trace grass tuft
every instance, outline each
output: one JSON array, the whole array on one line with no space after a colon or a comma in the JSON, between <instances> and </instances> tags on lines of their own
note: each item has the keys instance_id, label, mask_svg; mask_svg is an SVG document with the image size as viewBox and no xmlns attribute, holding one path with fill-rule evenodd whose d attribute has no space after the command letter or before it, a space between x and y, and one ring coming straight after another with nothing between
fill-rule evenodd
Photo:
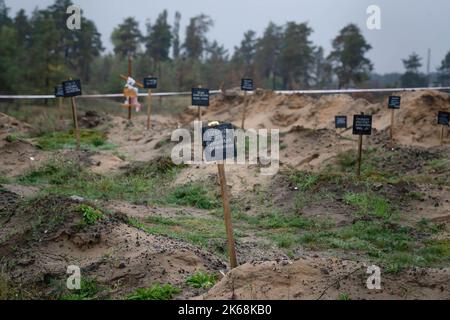
<instances>
[{"instance_id":1,"label":"grass tuft","mask_svg":"<svg viewBox=\"0 0 450 320\"><path fill-rule=\"evenodd\" d=\"M140 288L131 294L127 296L127 300L171 300L176 295L182 291L180 289L176 288L169 284L162 285L156 284L149 288Z\"/></svg>"},{"instance_id":2,"label":"grass tuft","mask_svg":"<svg viewBox=\"0 0 450 320\"><path fill-rule=\"evenodd\" d=\"M187 278L186 283L190 286L195 288L204 289L208 289L212 287L213 287L217 280L217 276L213 274L209 274L205 272L200 271Z\"/></svg>"}]
</instances>

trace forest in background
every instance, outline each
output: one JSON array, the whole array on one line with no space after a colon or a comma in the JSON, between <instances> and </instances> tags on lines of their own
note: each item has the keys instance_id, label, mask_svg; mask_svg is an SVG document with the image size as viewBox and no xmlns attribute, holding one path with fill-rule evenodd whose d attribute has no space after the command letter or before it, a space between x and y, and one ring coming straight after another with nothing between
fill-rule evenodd
<instances>
[{"instance_id":1,"label":"forest in background","mask_svg":"<svg viewBox=\"0 0 450 320\"><path fill-rule=\"evenodd\" d=\"M137 80L150 75L159 77L159 88L164 91L184 91L198 85L213 88L232 88L238 86L242 77L253 77L258 88L273 89L294 89L388 87L417 87L431 84L450 85L450 51L446 56L437 70L430 75L421 74L422 58L414 52L403 60L405 73L378 75L373 73L373 65L366 55L372 48L356 25L350 24L341 29L332 41L332 51L326 56L322 47L316 45L311 41L312 27L306 23L291 21L281 26L270 22L261 36L251 30L245 32L239 45L235 47L234 52L229 52L217 41L208 39L208 31L215 26L213 19L203 14L189 18L184 40L180 38L180 22L183 17L176 11L173 26L168 22L169 14L165 9L154 22L146 22L146 33L140 31L139 22L132 17L125 18L114 30L110 37L115 50L111 53L105 53L101 38L94 21L82 17L82 29L78 31L69 30L66 26L66 8L73 4L71 0L60 0L44 9L36 9L29 17L23 9L12 16L4 1L0 0L0 94L52 94L55 85L70 77L82 79L84 89L90 92L115 93L122 91L123 82L118 76L127 72L128 56L133 60L133 75Z\"/></svg>"}]
</instances>

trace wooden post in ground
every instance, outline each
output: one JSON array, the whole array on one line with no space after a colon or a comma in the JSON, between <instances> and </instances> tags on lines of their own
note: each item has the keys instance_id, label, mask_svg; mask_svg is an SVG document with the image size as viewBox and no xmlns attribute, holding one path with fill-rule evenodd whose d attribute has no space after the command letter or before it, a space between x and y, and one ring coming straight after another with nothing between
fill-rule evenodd
<instances>
[{"instance_id":1,"label":"wooden post in ground","mask_svg":"<svg viewBox=\"0 0 450 320\"><path fill-rule=\"evenodd\" d=\"M440 144L443 145L444 145L444 138L445 126L443 125L441 125L442 129L441 127L440 140Z\"/></svg>"},{"instance_id":2,"label":"wooden post in ground","mask_svg":"<svg viewBox=\"0 0 450 320\"><path fill-rule=\"evenodd\" d=\"M394 146L394 134L395 116L395 109L391 109L391 121L390 132L390 136L391 148L395 147Z\"/></svg>"},{"instance_id":3,"label":"wooden post in ground","mask_svg":"<svg viewBox=\"0 0 450 320\"><path fill-rule=\"evenodd\" d=\"M358 155L357 172L357 177L360 178L361 174L362 155L362 149L363 139L363 135L359 135L358 150Z\"/></svg>"},{"instance_id":4,"label":"wooden post in ground","mask_svg":"<svg viewBox=\"0 0 450 320\"><path fill-rule=\"evenodd\" d=\"M130 54L128 57L128 77L132 77L132 62ZM131 120L132 114L132 108L130 103L128 106L128 120L132 121Z\"/></svg>"},{"instance_id":5,"label":"wooden post in ground","mask_svg":"<svg viewBox=\"0 0 450 320\"><path fill-rule=\"evenodd\" d=\"M246 114L248 102L247 97L247 91L244 91L244 107L242 121L241 127L244 131L245 130L245 126Z\"/></svg>"},{"instance_id":6,"label":"wooden post in ground","mask_svg":"<svg viewBox=\"0 0 450 320\"><path fill-rule=\"evenodd\" d=\"M147 116L147 130L150 130L151 126L151 112L152 94L152 90L150 89L148 89L148 99Z\"/></svg>"},{"instance_id":7,"label":"wooden post in ground","mask_svg":"<svg viewBox=\"0 0 450 320\"><path fill-rule=\"evenodd\" d=\"M224 216L226 230L228 243L228 250L231 268L233 269L237 267L237 262L235 246L232 223L232 219L229 201L228 193L228 189L226 181L224 163L218 163L218 169L219 177L221 188L221 193L223 202Z\"/></svg>"},{"instance_id":8,"label":"wooden post in ground","mask_svg":"<svg viewBox=\"0 0 450 320\"><path fill-rule=\"evenodd\" d=\"M80 135L78 126L77 113L77 109L75 99L75 97L71 97L72 112L74 125L74 129L76 141L76 150L79 151L80 149Z\"/></svg>"},{"instance_id":9,"label":"wooden post in ground","mask_svg":"<svg viewBox=\"0 0 450 320\"><path fill-rule=\"evenodd\" d=\"M201 122L202 120L202 111L200 106L198 106L198 121ZM198 88L202 88L201 84L200 86L199 84Z\"/></svg>"}]
</instances>

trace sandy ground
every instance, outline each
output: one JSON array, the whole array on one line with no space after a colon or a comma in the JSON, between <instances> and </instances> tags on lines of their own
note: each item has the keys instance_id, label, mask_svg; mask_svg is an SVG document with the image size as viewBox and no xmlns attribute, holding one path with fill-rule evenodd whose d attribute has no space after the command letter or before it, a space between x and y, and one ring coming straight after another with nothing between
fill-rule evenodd
<instances>
[{"instance_id":1,"label":"sandy ground","mask_svg":"<svg viewBox=\"0 0 450 320\"><path fill-rule=\"evenodd\" d=\"M241 266L228 273L225 278L206 294L196 299L226 299L249 300L335 300L342 299L389 300L441 299L446 300L450 299L450 269L435 270L425 269L418 269L395 275L381 275L381 290L371 290L367 288L367 270L368 266L363 263L332 258L308 257L295 261L270 262L247 264Z\"/></svg>"},{"instance_id":2,"label":"sandy ground","mask_svg":"<svg viewBox=\"0 0 450 320\"><path fill-rule=\"evenodd\" d=\"M36 284L36 279L44 281L63 276L68 261L78 261L83 268L106 284L116 284L112 296L118 298L129 292L131 288L150 286L153 282L170 283L185 288L183 298L193 298L201 293L183 286L186 276L200 269L217 272L227 270L226 263L212 254L177 240L153 236L130 226L119 219L106 222L97 229L81 233L72 231L71 211L67 223L50 234L43 234L40 242L30 242L27 235L30 227L21 216L11 216L0 232L1 237L17 235L0 248L2 255L13 256L19 267L11 274L12 278L30 286L30 296L42 287ZM397 275L383 275L382 291L367 290L364 283L366 267L363 263L306 254L302 259L290 261L279 251L273 250L266 258L279 261L247 263L265 256L252 245L261 239L254 237L247 240L238 248L243 265L231 272L211 290L196 299L339 299L346 295L355 299L449 299L450 269L416 269ZM387 102L375 103L345 95L322 96L318 99L302 95L280 96L265 92L259 92L248 99L246 128L280 129L281 134L281 167L317 171L334 162L337 154L356 148L356 140L349 130L337 133L334 127L334 115L348 115L351 124L351 115L362 112L374 115L374 135L365 139L365 147L384 147L389 143L390 111L386 108ZM173 129L188 125L196 117L196 109L189 107L181 117L154 116L151 131L146 131L146 116L136 116L131 124L123 118L111 116L106 121L109 141L118 146L114 151L84 152L65 151L43 152L26 139L8 140L7 135L27 132L30 126L0 113L0 172L8 177L16 177L43 164L46 160L56 155L81 161L94 172L103 175L121 171L134 161L148 161L162 155L168 155L173 145L169 140ZM448 146L439 147L439 128L436 124L437 111L450 111L450 94L436 92L402 93L402 109L396 112L395 142L397 146L408 147L392 160L398 168L410 172L421 172L421 163L411 167L417 160L417 148L436 148L440 152L449 152ZM258 165L242 166L226 165L227 182L233 197L244 197L248 191L270 188L275 202L284 203L290 200L289 186L277 184L273 176L263 176ZM450 189L421 184L418 191L426 195L425 199L417 200L404 210L411 211L410 222L416 222L425 217L444 224L450 232ZM204 120L230 121L240 127L244 102L242 97L230 95L215 99L212 105L204 114ZM136 218L143 218L153 215L176 218L180 208L151 207L112 200L104 205L109 209ZM18 199L35 195L40 189L7 183L1 193L0 205L5 211L15 212ZM175 178L174 185L181 185L193 181L211 180L217 185L217 168L213 165L199 165L186 168ZM324 202L307 208L306 216L326 216L341 224L347 221L342 207ZM54 198L47 203L39 203L42 208L54 205L56 212L74 206L73 200ZM195 217L207 215L205 211L189 208L181 208L185 214ZM89 128L100 125L87 119L84 125ZM23 243L17 252L10 251L14 244ZM40 292L44 296L51 292Z\"/></svg>"}]
</instances>

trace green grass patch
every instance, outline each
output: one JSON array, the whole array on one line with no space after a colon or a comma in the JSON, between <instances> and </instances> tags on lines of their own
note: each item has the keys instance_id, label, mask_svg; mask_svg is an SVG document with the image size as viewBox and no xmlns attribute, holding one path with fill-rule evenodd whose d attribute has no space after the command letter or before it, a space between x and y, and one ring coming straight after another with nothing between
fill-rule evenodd
<instances>
[{"instance_id":1,"label":"green grass patch","mask_svg":"<svg viewBox=\"0 0 450 320\"><path fill-rule=\"evenodd\" d=\"M65 161L61 159L52 159L46 163L41 167L37 169L29 171L17 180L21 183L28 184L44 184L61 185L66 184L70 181L77 179L79 180L83 178L81 176L84 172L79 165L71 161Z\"/></svg>"},{"instance_id":2,"label":"green grass patch","mask_svg":"<svg viewBox=\"0 0 450 320\"><path fill-rule=\"evenodd\" d=\"M176 288L169 284L162 285L156 284L149 288L140 288L131 294L127 296L126 300L173 300L174 296L180 293L181 291L180 289Z\"/></svg>"},{"instance_id":3,"label":"green grass patch","mask_svg":"<svg viewBox=\"0 0 450 320\"><path fill-rule=\"evenodd\" d=\"M365 180L379 182L396 183L402 178L394 168L390 170L380 166L380 164L386 163L387 160L382 158L377 152L379 151L374 148L368 148L363 151L363 154L361 166L361 179ZM352 175L356 175L357 158L357 154L356 150L350 150L338 154L336 158L337 165L340 172L349 173Z\"/></svg>"},{"instance_id":4,"label":"green grass patch","mask_svg":"<svg viewBox=\"0 0 450 320\"><path fill-rule=\"evenodd\" d=\"M217 276L213 274L211 274L201 271L200 271L187 278L186 283L187 284L192 287L202 289L208 289L212 287L213 287L217 280Z\"/></svg>"},{"instance_id":5,"label":"green grass patch","mask_svg":"<svg viewBox=\"0 0 450 320\"><path fill-rule=\"evenodd\" d=\"M359 252L375 260L379 263L387 267L390 272L396 272L405 268L413 266L429 267L445 265L450 262L450 240L433 240L421 237L417 237L414 229L393 224L389 222L373 221L359 221L349 226L346 226L336 230L332 230L316 232L307 232L296 237L293 241L313 249L336 249L346 251L352 254Z\"/></svg>"},{"instance_id":6,"label":"green grass patch","mask_svg":"<svg viewBox=\"0 0 450 320\"><path fill-rule=\"evenodd\" d=\"M429 170L427 171L432 171L435 173L442 173L449 169L449 164L450 164L448 159L434 159L427 162L426 167Z\"/></svg>"},{"instance_id":7,"label":"green grass patch","mask_svg":"<svg viewBox=\"0 0 450 320\"><path fill-rule=\"evenodd\" d=\"M348 204L353 206L357 208L357 214L360 215L373 216L381 218L387 219L391 217L393 212L389 204L386 199L378 195L365 192L363 193L348 193L344 195L344 201Z\"/></svg>"},{"instance_id":8,"label":"green grass patch","mask_svg":"<svg viewBox=\"0 0 450 320\"><path fill-rule=\"evenodd\" d=\"M178 186L171 190L165 200L169 204L175 205L196 207L196 208L209 210L211 209L218 208L220 204L219 198L215 194L211 192L211 188L209 188L203 184L197 183L189 183L189 184Z\"/></svg>"},{"instance_id":9,"label":"green grass patch","mask_svg":"<svg viewBox=\"0 0 450 320\"><path fill-rule=\"evenodd\" d=\"M319 174L307 172L295 171L289 175L289 180L296 186L297 186L300 191L306 191L310 190L319 182L320 178L321 178Z\"/></svg>"},{"instance_id":10,"label":"green grass patch","mask_svg":"<svg viewBox=\"0 0 450 320\"><path fill-rule=\"evenodd\" d=\"M72 130L68 132L63 132L59 131L55 132L45 133L37 138L37 146L44 150L72 149L74 149L76 145L76 141L75 136ZM95 130L81 129L79 130L80 136L80 144L83 149L110 150L115 148L115 146L107 142L107 137L105 132L97 131Z\"/></svg>"},{"instance_id":11,"label":"green grass patch","mask_svg":"<svg viewBox=\"0 0 450 320\"><path fill-rule=\"evenodd\" d=\"M224 222L218 219L199 218L197 217L185 216L187 217L180 217L175 219L159 217L150 217L146 218L145 223L135 219L129 219L129 224L144 231L154 235L159 235L182 240L204 248L209 248L215 244L213 243L222 243L226 238ZM220 253L224 252L223 248L215 248ZM235 230L235 235L238 236L240 235L239 231Z\"/></svg>"},{"instance_id":12,"label":"green grass patch","mask_svg":"<svg viewBox=\"0 0 450 320\"><path fill-rule=\"evenodd\" d=\"M286 229L305 230L316 230L329 228L334 224L324 221L320 221L316 219L308 218L281 213L278 209L271 208L258 216L251 216L241 212L236 212L233 216L234 219L246 222L249 226L262 229L273 230L281 229L286 230Z\"/></svg>"},{"instance_id":13,"label":"green grass patch","mask_svg":"<svg viewBox=\"0 0 450 320\"><path fill-rule=\"evenodd\" d=\"M434 223L427 219L423 218L417 224L417 230L421 231L419 232L424 232L432 234L437 234L445 230L445 224L440 224Z\"/></svg>"},{"instance_id":14,"label":"green grass patch","mask_svg":"<svg viewBox=\"0 0 450 320\"><path fill-rule=\"evenodd\" d=\"M18 179L20 183L33 185L42 184L47 185L44 191L48 193L55 193L69 196L76 195L92 200L101 199L106 200L117 199L139 204L146 203L159 203L163 202L166 195L169 183L180 169L181 167L173 165L169 166L166 160L161 159L157 159L152 162L141 164L131 169L123 174L117 174L105 176L93 173L77 164L63 159L55 159L48 162L38 169L30 171Z\"/></svg>"},{"instance_id":15,"label":"green grass patch","mask_svg":"<svg viewBox=\"0 0 450 320\"><path fill-rule=\"evenodd\" d=\"M10 180L4 173L0 172L0 184L7 184L11 181Z\"/></svg>"},{"instance_id":16,"label":"green grass patch","mask_svg":"<svg viewBox=\"0 0 450 320\"><path fill-rule=\"evenodd\" d=\"M19 140L18 136L15 134L12 134L8 135L5 139L7 142L11 143Z\"/></svg>"}]
</instances>

